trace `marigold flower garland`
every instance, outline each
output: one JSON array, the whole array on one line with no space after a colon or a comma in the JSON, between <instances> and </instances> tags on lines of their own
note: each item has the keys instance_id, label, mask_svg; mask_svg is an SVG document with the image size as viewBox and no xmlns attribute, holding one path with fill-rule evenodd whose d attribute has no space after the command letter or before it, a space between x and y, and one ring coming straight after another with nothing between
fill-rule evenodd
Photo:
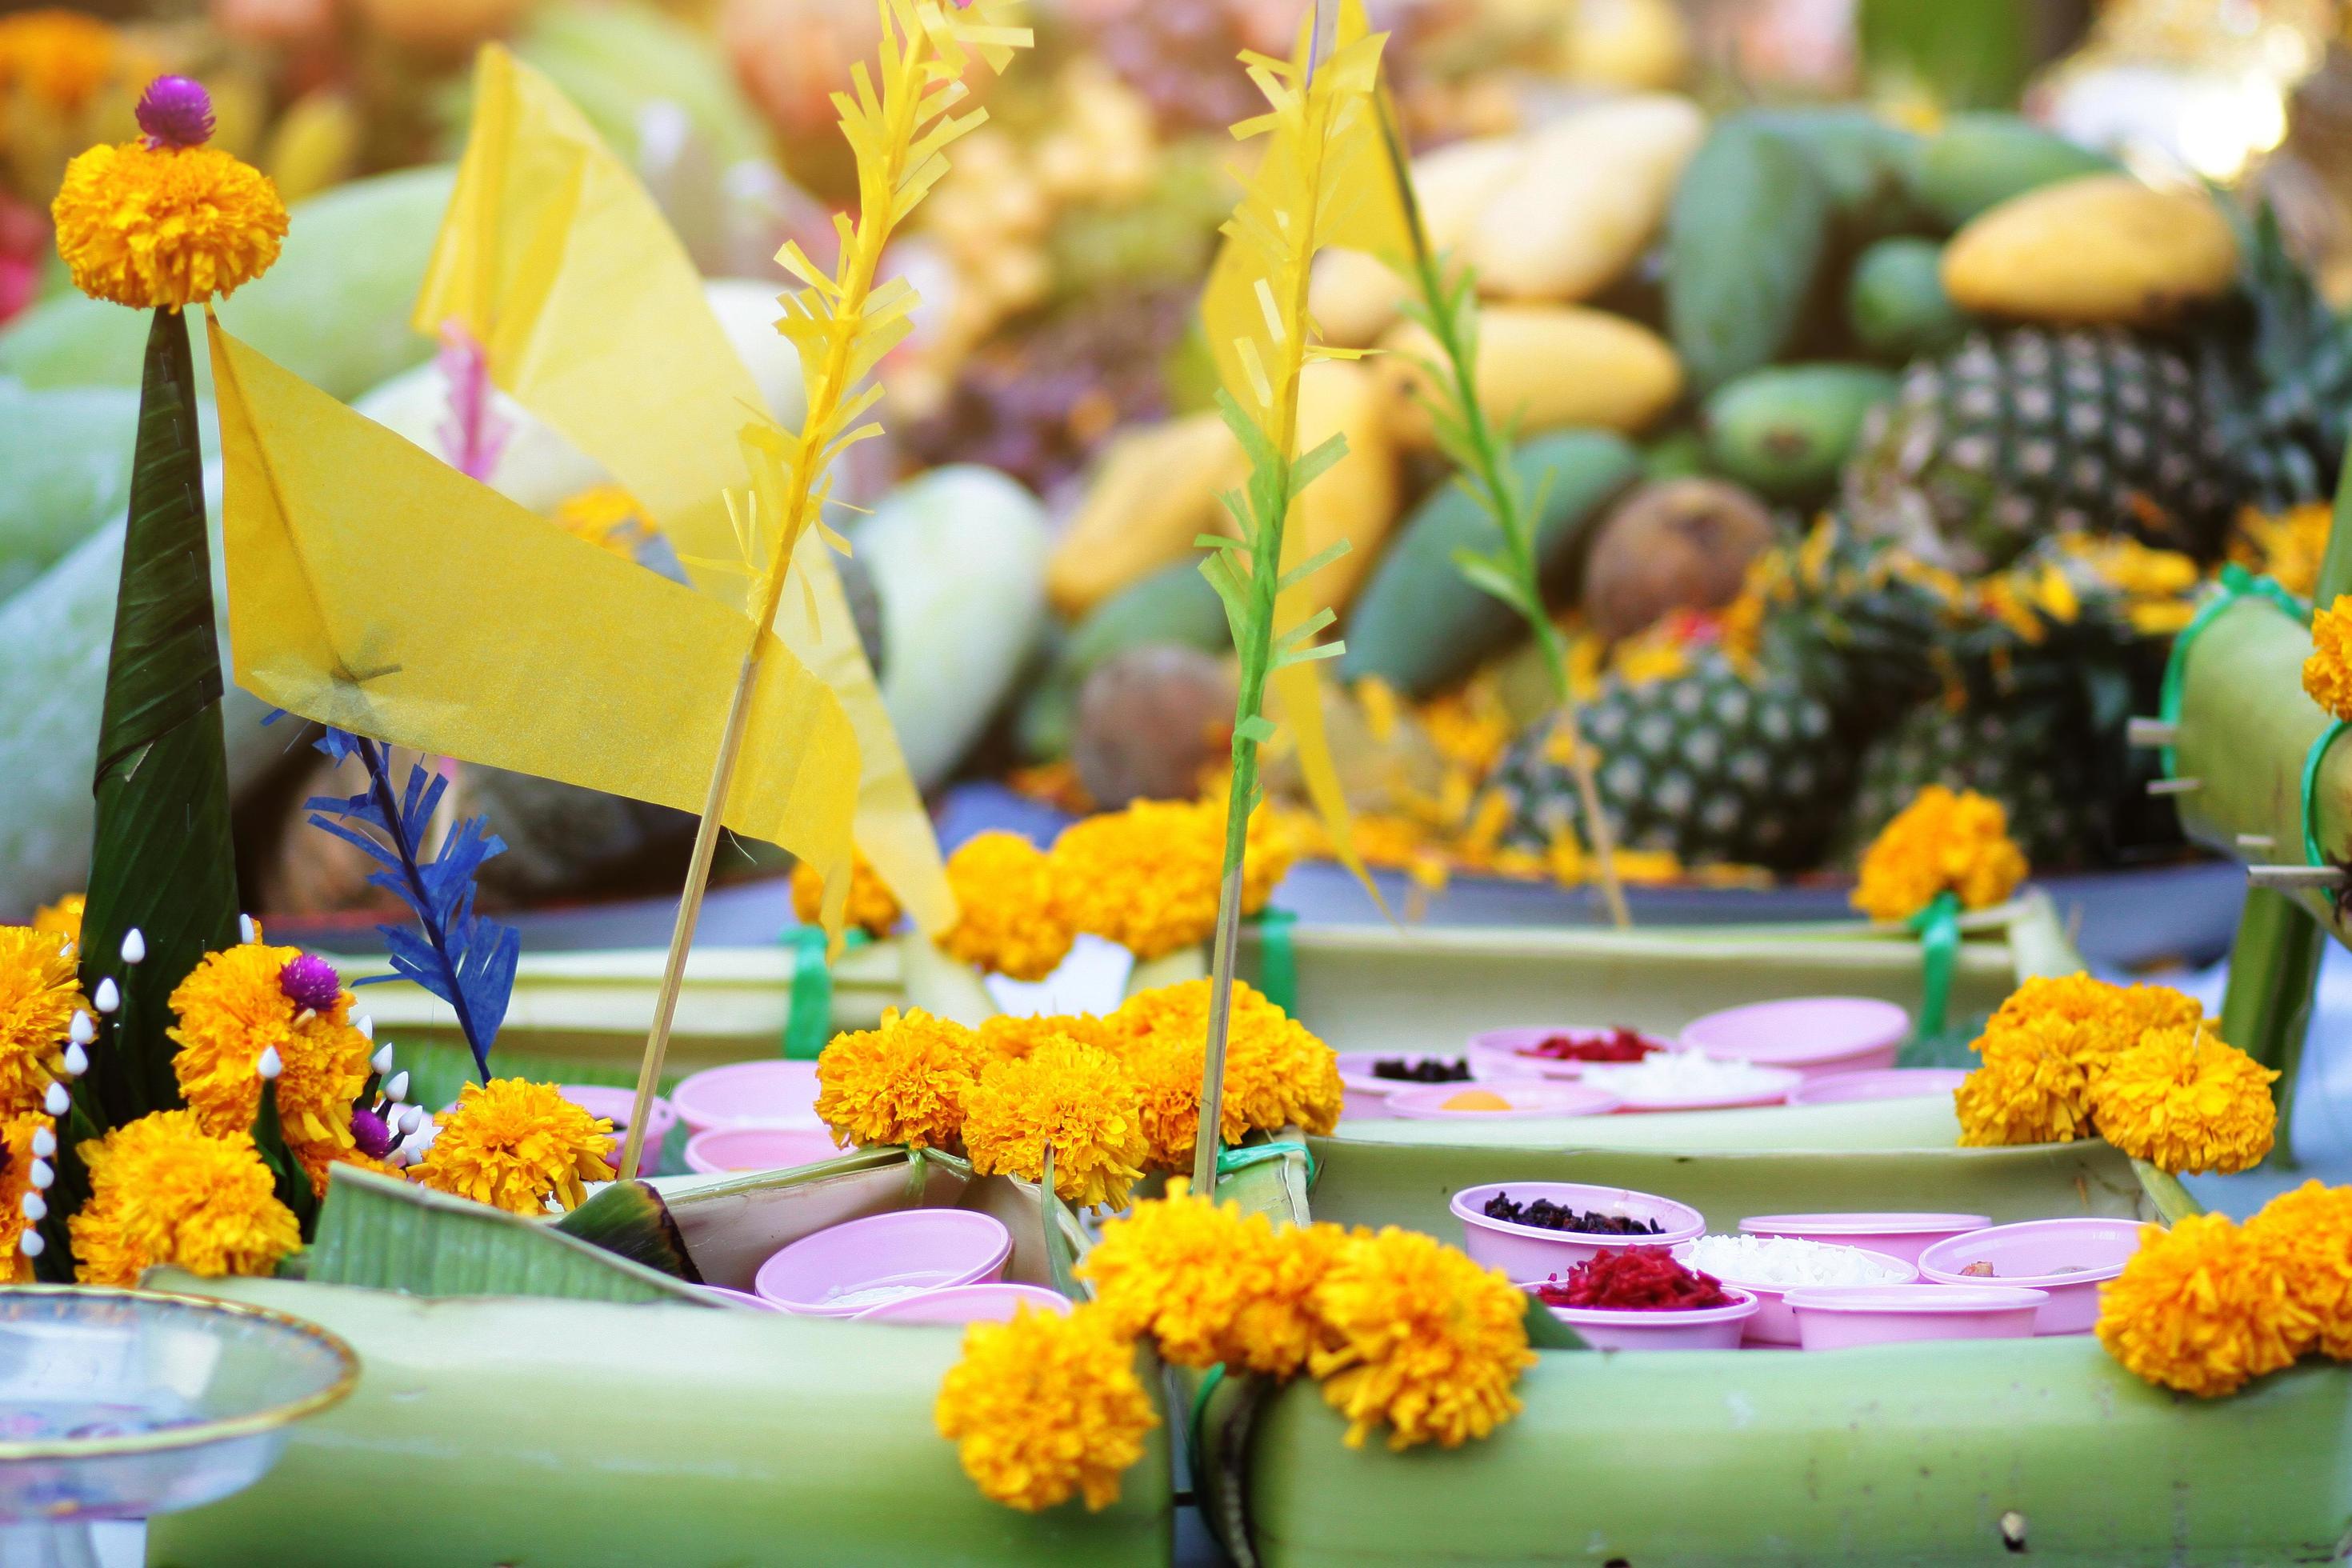
<instances>
[{"instance_id":1,"label":"marigold flower garland","mask_svg":"<svg viewBox=\"0 0 2352 1568\"><path fill-rule=\"evenodd\" d=\"M940 940L943 949L960 961L1022 981L1040 981L1052 973L1067 955L1076 934L1061 896L1061 883L1047 855L1015 833L992 831L978 834L958 847L947 861L946 871L961 913L958 921Z\"/></svg>"},{"instance_id":2,"label":"marigold flower garland","mask_svg":"<svg viewBox=\"0 0 2352 1568\"><path fill-rule=\"evenodd\" d=\"M816 1111L841 1145L902 1144L911 1148L956 1149L961 1139L967 1099L973 1086L977 1046L972 1032L960 1024L912 1008L886 1010L877 1029L837 1035L818 1057Z\"/></svg>"},{"instance_id":3,"label":"marigold flower garland","mask_svg":"<svg viewBox=\"0 0 2352 1568\"><path fill-rule=\"evenodd\" d=\"M1045 1148L1053 1151L1055 1192L1078 1206L1124 1206L1150 1150L1141 1126L1139 1089L1117 1058L1099 1047L1062 1036L1048 1038L1024 1057L991 1062L966 1093L962 1138L975 1173L1042 1180Z\"/></svg>"},{"instance_id":4,"label":"marigold flower garland","mask_svg":"<svg viewBox=\"0 0 2352 1568\"><path fill-rule=\"evenodd\" d=\"M247 1133L212 1136L191 1110L156 1111L80 1144L78 1151L88 1170L91 1194L68 1223L79 1280L88 1284L133 1286L146 1268L171 1263L203 1276L267 1274L300 1244L296 1216L275 1196L273 1177Z\"/></svg>"},{"instance_id":5,"label":"marigold flower garland","mask_svg":"<svg viewBox=\"0 0 2352 1568\"><path fill-rule=\"evenodd\" d=\"M854 854L845 917L846 924L877 939L887 935L898 925L903 911L894 894L863 856ZM795 865L790 882L795 915L804 925L819 924L824 879L814 865L803 860Z\"/></svg>"},{"instance_id":6,"label":"marigold flower garland","mask_svg":"<svg viewBox=\"0 0 2352 1568\"><path fill-rule=\"evenodd\" d=\"M2315 702L2338 720L2352 720L2352 595L2339 595L2330 606L2316 611L2312 621L2313 650L2302 667L2303 688Z\"/></svg>"},{"instance_id":7,"label":"marigold flower garland","mask_svg":"<svg viewBox=\"0 0 2352 1568\"><path fill-rule=\"evenodd\" d=\"M55 932L23 927L0 927L0 1117L41 1110L46 1093L54 1078L75 1014L87 1008L77 977L70 940Z\"/></svg>"},{"instance_id":8,"label":"marigold flower garland","mask_svg":"<svg viewBox=\"0 0 2352 1568\"><path fill-rule=\"evenodd\" d=\"M1087 818L1064 830L1051 851L1063 906L1076 929L1111 941L1147 961L1206 941L1213 930L1221 882L1225 820L1223 806L1214 803L1139 800L1122 810ZM1244 913L1262 910L1297 855L1297 839L1263 807L1252 816L1244 856Z\"/></svg>"},{"instance_id":9,"label":"marigold flower garland","mask_svg":"<svg viewBox=\"0 0 2352 1568\"><path fill-rule=\"evenodd\" d=\"M614 1173L604 1157L611 1144L612 1124L563 1098L555 1087L518 1079L493 1079L486 1084L467 1084L455 1109L441 1120L429 1148L409 1173L420 1184L524 1215L543 1215L551 1199L568 1210L583 1202L584 1182L610 1180Z\"/></svg>"},{"instance_id":10,"label":"marigold flower garland","mask_svg":"<svg viewBox=\"0 0 2352 1568\"><path fill-rule=\"evenodd\" d=\"M50 1117L34 1110L0 1117L0 1283L28 1283L34 1279L32 1258L23 1254L19 1243L26 1229L46 1213L46 1202L34 1184L34 1165L44 1144L53 1152L55 1148L54 1122Z\"/></svg>"},{"instance_id":11,"label":"marigold flower garland","mask_svg":"<svg viewBox=\"0 0 2352 1568\"><path fill-rule=\"evenodd\" d=\"M944 1378L933 1412L940 1436L957 1443L962 1467L986 1497L1024 1511L1037 1512L1081 1493L1090 1511L1117 1501L1122 1474L1145 1455L1145 1436L1158 1422L1134 1367L1135 1345L1097 1309L1082 1306L1067 1314L1021 1308L1010 1322L972 1324L966 1331L962 1357Z\"/></svg>"},{"instance_id":12,"label":"marigold flower garland","mask_svg":"<svg viewBox=\"0 0 2352 1568\"><path fill-rule=\"evenodd\" d=\"M1921 912L1942 892L1953 892L1965 909L1986 908L2004 900L2026 877L2028 867L2022 853L2008 835L2006 812L2000 803L1972 791L1954 792L1940 784L1929 784L1881 829L1863 857L1853 902L1874 920L1901 922Z\"/></svg>"},{"instance_id":13,"label":"marigold flower garland","mask_svg":"<svg viewBox=\"0 0 2352 1568\"><path fill-rule=\"evenodd\" d=\"M352 1000L330 964L296 948L262 945L257 942L208 954L173 992L169 1001L178 1022L166 1033L179 1047L172 1064L182 1095L208 1133L217 1137L248 1131L259 1108L261 1081L257 1069L265 1051L276 1050L280 1066L276 1096L287 1146L303 1164L316 1192L324 1193L330 1164L359 1154L353 1126L354 1106L369 1079L372 1041L349 1021Z\"/></svg>"}]
</instances>

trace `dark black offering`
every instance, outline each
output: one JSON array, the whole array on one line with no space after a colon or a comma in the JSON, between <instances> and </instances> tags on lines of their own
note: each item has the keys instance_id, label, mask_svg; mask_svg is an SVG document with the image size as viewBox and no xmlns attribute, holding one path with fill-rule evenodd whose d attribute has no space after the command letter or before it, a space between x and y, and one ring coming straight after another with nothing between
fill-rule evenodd
<instances>
[{"instance_id":1,"label":"dark black offering","mask_svg":"<svg viewBox=\"0 0 2352 1568\"><path fill-rule=\"evenodd\" d=\"M1372 1075L1381 1079L1419 1083L1440 1083L1469 1080L1472 1073L1466 1059L1444 1060L1435 1058L1377 1059L1372 1066Z\"/></svg>"},{"instance_id":2,"label":"dark black offering","mask_svg":"<svg viewBox=\"0 0 2352 1568\"><path fill-rule=\"evenodd\" d=\"M1540 1198L1525 1206L1509 1199L1507 1193L1499 1193L1488 1200L1482 1210L1486 1216L1508 1223L1537 1228L1591 1235L1635 1236L1662 1234L1664 1227L1654 1220L1576 1210Z\"/></svg>"}]
</instances>

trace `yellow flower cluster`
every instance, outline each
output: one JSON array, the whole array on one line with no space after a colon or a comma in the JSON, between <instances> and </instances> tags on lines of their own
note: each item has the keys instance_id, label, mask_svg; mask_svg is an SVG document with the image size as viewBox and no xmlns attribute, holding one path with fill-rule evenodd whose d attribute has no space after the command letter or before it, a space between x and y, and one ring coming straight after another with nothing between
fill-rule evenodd
<instances>
[{"instance_id":1,"label":"yellow flower cluster","mask_svg":"<svg viewBox=\"0 0 2352 1568\"><path fill-rule=\"evenodd\" d=\"M79 1280L87 1284L130 1286L148 1268L170 1263L206 1277L267 1274L300 1244L298 1224L291 1211L276 1197L274 1179L247 1131L211 1136L192 1110L153 1112L78 1146L90 1183L89 1197L67 1221Z\"/></svg>"},{"instance_id":2,"label":"yellow flower cluster","mask_svg":"<svg viewBox=\"0 0 2352 1568\"><path fill-rule=\"evenodd\" d=\"M1963 1146L1989 1146L2069 1141L2097 1134L2125 1152L2170 1172L2241 1171L2259 1163L2273 1147L2277 1115L2268 1085L2279 1076L2214 1036L2195 1000L2159 985L2115 986L2084 974L2031 980L2003 1003L1972 1047L1984 1059L1954 1093Z\"/></svg>"},{"instance_id":3,"label":"yellow flower cluster","mask_svg":"<svg viewBox=\"0 0 2352 1568\"><path fill-rule=\"evenodd\" d=\"M285 208L270 179L218 148L155 146L137 140L91 148L70 162L51 209L59 250L78 289L93 297L140 309L181 308L229 293L265 272L278 258L288 223Z\"/></svg>"},{"instance_id":4,"label":"yellow flower cluster","mask_svg":"<svg viewBox=\"0 0 2352 1568\"><path fill-rule=\"evenodd\" d=\"M2273 577L2291 593L2306 599L2314 593L2333 521L2333 505L2328 500L2319 500L2293 506L2272 517L2252 507L2242 509L2229 545L2230 559L2249 570Z\"/></svg>"},{"instance_id":5,"label":"yellow flower cluster","mask_svg":"<svg viewBox=\"0 0 2352 1568\"><path fill-rule=\"evenodd\" d=\"M317 1191L324 1193L330 1164L357 1156L351 1112L368 1079L371 1041L349 1022L352 998L348 989L339 991L331 1007L322 1012L303 1007L289 995L279 978L301 950L251 942L207 954L172 993L169 1002L177 1021L167 1034L179 1047L172 1064L183 1097L210 1135L223 1137L249 1131L259 1108L260 1080L257 1069L264 1051L275 1048L282 1065L276 1096L287 1146L303 1165Z\"/></svg>"},{"instance_id":6,"label":"yellow flower cluster","mask_svg":"<svg viewBox=\"0 0 2352 1568\"><path fill-rule=\"evenodd\" d=\"M60 935L69 943L79 943L86 901L85 895L77 893L63 896L54 903L42 906L37 910L32 924L35 931Z\"/></svg>"},{"instance_id":7,"label":"yellow flower cluster","mask_svg":"<svg viewBox=\"0 0 2352 1568\"><path fill-rule=\"evenodd\" d=\"M428 1151L408 1174L426 1188L473 1199L518 1215L544 1215L551 1198L568 1211L584 1199L583 1183L611 1179L614 1173L603 1156L611 1146L612 1124L564 1098L555 1087L518 1079L493 1079L486 1084L467 1084L455 1109L441 1118Z\"/></svg>"},{"instance_id":8,"label":"yellow flower cluster","mask_svg":"<svg viewBox=\"0 0 2352 1568\"><path fill-rule=\"evenodd\" d=\"M1222 877L1226 816L1221 803L1138 800L1120 811L1088 817L1063 830L1051 853L1063 908L1074 928L1125 946L1139 959L1150 960L1207 940L1214 930ZM1273 814L1262 808L1252 815L1244 847L1243 912L1262 910L1299 851L1298 838Z\"/></svg>"},{"instance_id":9,"label":"yellow flower cluster","mask_svg":"<svg viewBox=\"0 0 2352 1568\"><path fill-rule=\"evenodd\" d=\"M966 1102L973 1085L978 1048L972 1032L961 1024L912 1008L886 1010L877 1029L838 1034L820 1054L816 1067L820 1091L814 1109L842 1146L900 1144L914 1148L956 1149L961 1141Z\"/></svg>"},{"instance_id":10,"label":"yellow flower cluster","mask_svg":"<svg viewBox=\"0 0 2352 1568\"><path fill-rule=\"evenodd\" d=\"M1956 794L1941 784L1929 784L1882 828L1863 857L1853 902L1874 920L1897 921L1912 918L1945 891L1955 893L1965 909L1979 909L2001 902L2024 879L2028 868L2022 853L2008 836L2006 812L1999 803L1971 791Z\"/></svg>"},{"instance_id":11,"label":"yellow flower cluster","mask_svg":"<svg viewBox=\"0 0 2352 1568\"><path fill-rule=\"evenodd\" d=\"M1045 1148L1052 1146L1055 1190L1063 1199L1083 1206L1124 1206L1150 1150L1141 1127L1139 1090L1116 1057L1102 1049L1063 1035L1046 1038L1023 1056L991 1061L967 1092L962 1137L975 1173L1042 1179Z\"/></svg>"},{"instance_id":12,"label":"yellow flower cluster","mask_svg":"<svg viewBox=\"0 0 2352 1568\"><path fill-rule=\"evenodd\" d=\"M1158 1423L1150 1401L1134 1370L1135 1346L1097 1307L1082 1306L1068 1314L1020 1309L1007 1323L975 1323L966 1331L961 1359L946 1375L934 1406L935 1424L942 1436L958 1444L960 1463L987 1498L1024 1511L1036 1512L1082 1494L1090 1511L1116 1502L1123 1473L1145 1456L1145 1435Z\"/></svg>"},{"instance_id":13,"label":"yellow flower cluster","mask_svg":"<svg viewBox=\"0 0 2352 1568\"><path fill-rule=\"evenodd\" d=\"M2299 1253L2291 1240L2314 1210L2341 1209L2315 1182L2296 1194L2276 1200L2243 1227L2223 1215L2200 1215L2147 1236L2118 1278L2103 1288L2097 1333L2103 1344L2126 1369L2153 1383L2207 1398L2231 1394L2250 1380L2286 1367L2326 1339L2314 1301L2325 1295L2333 1304L2336 1344L2342 1346L2341 1281L2346 1260ZM2331 1238L2340 1249L2347 1237L2340 1224Z\"/></svg>"},{"instance_id":14,"label":"yellow flower cluster","mask_svg":"<svg viewBox=\"0 0 2352 1568\"><path fill-rule=\"evenodd\" d=\"M29 1282L33 1277L30 1258L22 1254L18 1241L32 1222L25 1212L25 1199L36 1191L31 1181L36 1135L45 1131L54 1133L54 1123L48 1116L34 1110L0 1117L0 1284Z\"/></svg>"},{"instance_id":15,"label":"yellow flower cluster","mask_svg":"<svg viewBox=\"0 0 2352 1568\"><path fill-rule=\"evenodd\" d=\"M887 935L898 922L903 910L890 889L862 855L854 854L845 916L847 925L877 939ZM816 924L820 917L824 879L813 864L803 860L795 865L791 879L791 889L795 915L804 924Z\"/></svg>"},{"instance_id":16,"label":"yellow flower cluster","mask_svg":"<svg viewBox=\"0 0 2352 1568\"><path fill-rule=\"evenodd\" d=\"M551 520L574 536L618 556L634 560L640 545L660 532L634 496L623 486L604 483L582 490L561 501L551 514Z\"/></svg>"},{"instance_id":17,"label":"yellow flower cluster","mask_svg":"<svg viewBox=\"0 0 2352 1568\"><path fill-rule=\"evenodd\" d=\"M1063 903L1052 859L1018 834L989 830L969 838L948 858L946 872L960 911L957 922L940 940L944 950L961 961L1021 981L1041 981L1061 964L1074 942L1076 931Z\"/></svg>"},{"instance_id":18,"label":"yellow flower cluster","mask_svg":"<svg viewBox=\"0 0 2352 1568\"><path fill-rule=\"evenodd\" d=\"M2314 701L2337 720L2352 719L2352 595L2340 595L2329 606L2316 611L2312 623L2313 649L2302 668L2303 687Z\"/></svg>"},{"instance_id":19,"label":"yellow flower cluster","mask_svg":"<svg viewBox=\"0 0 2352 1568\"><path fill-rule=\"evenodd\" d=\"M2330 1187L2314 1180L2272 1198L2248 1224L2247 1230L2274 1246L2298 1309L2311 1319L2312 1347L2338 1361L2352 1360L2352 1187Z\"/></svg>"},{"instance_id":20,"label":"yellow flower cluster","mask_svg":"<svg viewBox=\"0 0 2352 1568\"><path fill-rule=\"evenodd\" d=\"M40 1110L76 1012L84 1007L68 939L57 933L26 927L0 927L0 1117Z\"/></svg>"},{"instance_id":21,"label":"yellow flower cluster","mask_svg":"<svg viewBox=\"0 0 2352 1568\"><path fill-rule=\"evenodd\" d=\"M1234 982L1218 1129L1225 1143L1239 1143L1252 1131L1271 1132L1294 1124L1316 1134L1328 1133L1337 1123L1344 1091L1331 1048L1244 982ZM1179 1171L1190 1165L1197 1135L1206 1047L1210 981L1199 980L1161 987L1132 996L1107 1021L1125 1040L1123 1054L1143 1093L1143 1121L1156 1167Z\"/></svg>"}]
</instances>

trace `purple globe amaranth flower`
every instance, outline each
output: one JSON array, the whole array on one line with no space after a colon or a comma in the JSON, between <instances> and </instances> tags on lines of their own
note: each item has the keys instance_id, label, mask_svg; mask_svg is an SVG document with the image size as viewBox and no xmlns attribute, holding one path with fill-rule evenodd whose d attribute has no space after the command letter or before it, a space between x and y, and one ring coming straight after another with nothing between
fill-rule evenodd
<instances>
[{"instance_id":1,"label":"purple globe amaranth flower","mask_svg":"<svg viewBox=\"0 0 2352 1568\"><path fill-rule=\"evenodd\" d=\"M384 1119L365 1107L355 1107L352 1114L351 1129L359 1152L372 1158L381 1159L387 1155L397 1141L394 1130Z\"/></svg>"},{"instance_id":2,"label":"purple globe amaranth flower","mask_svg":"<svg viewBox=\"0 0 2352 1568\"><path fill-rule=\"evenodd\" d=\"M190 148L203 145L214 132L215 121L212 102L206 89L194 79L176 75L162 75L151 81L136 105L135 116L150 148Z\"/></svg>"},{"instance_id":3,"label":"purple globe amaranth flower","mask_svg":"<svg viewBox=\"0 0 2352 1568\"><path fill-rule=\"evenodd\" d=\"M299 1006L324 1014L332 1010L341 992L339 973L326 960L305 952L288 962L280 972L278 982L281 991Z\"/></svg>"}]
</instances>

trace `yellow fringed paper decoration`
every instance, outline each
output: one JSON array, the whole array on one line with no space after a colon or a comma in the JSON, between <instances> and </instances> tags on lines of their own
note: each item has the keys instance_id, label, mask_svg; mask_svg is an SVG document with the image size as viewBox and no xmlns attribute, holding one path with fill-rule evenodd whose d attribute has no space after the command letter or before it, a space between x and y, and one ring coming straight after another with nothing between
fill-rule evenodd
<instances>
[{"instance_id":1,"label":"yellow fringed paper decoration","mask_svg":"<svg viewBox=\"0 0 2352 1568\"><path fill-rule=\"evenodd\" d=\"M209 324L225 465L224 537L236 680L257 697L305 717L409 747L693 811L701 806L747 634L741 613L578 539L467 477L293 375L223 331ZM754 696L742 760L722 814L729 826L816 861L845 894L857 742L837 700L783 648L771 647Z\"/></svg>"},{"instance_id":2,"label":"yellow fringed paper decoration","mask_svg":"<svg viewBox=\"0 0 2352 1568\"><path fill-rule=\"evenodd\" d=\"M482 49L476 70L474 118L458 178L415 315L417 330L432 333L454 317L482 344L493 382L610 471L672 539L696 585L729 605L744 605L751 578L719 565L741 554L720 494L753 483L738 436L747 418L761 418L761 395L708 308L696 269L650 197L556 87L495 44ZM949 930L958 915L934 832L887 716L824 540L812 534L798 541L791 566L806 593L772 626L783 646L835 692L856 734L861 768L855 833L858 847L927 935ZM782 496L762 494L761 518L772 523Z\"/></svg>"},{"instance_id":3,"label":"yellow fringed paper decoration","mask_svg":"<svg viewBox=\"0 0 2352 1568\"><path fill-rule=\"evenodd\" d=\"M1329 52L1307 72L1314 14L1302 19L1292 62L1245 53L1250 77L1269 100L1269 112L1232 127L1236 139L1272 132L1243 200L1229 222L1202 300L1203 323L1223 386L1276 449L1296 459L1299 371L1318 359L1359 357L1321 344L1307 310L1307 278L1317 250L1335 245L1390 256L1407 246L1403 215L1384 184L1380 133L1372 102L1385 35L1371 35L1360 0L1345 0L1338 11ZM1370 890L1373 886L1353 847L1350 815L1324 731L1317 661L1277 662L1267 676L1275 708L1291 734L1301 774L1338 856ZM1313 583L1319 565L1285 585L1277 598L1273 635L1277 647L1317 617L1321 597ZM1286 579L1307 562L1312 542L1286 529L1279 569Z\"/></svg>"}]
</instances>

